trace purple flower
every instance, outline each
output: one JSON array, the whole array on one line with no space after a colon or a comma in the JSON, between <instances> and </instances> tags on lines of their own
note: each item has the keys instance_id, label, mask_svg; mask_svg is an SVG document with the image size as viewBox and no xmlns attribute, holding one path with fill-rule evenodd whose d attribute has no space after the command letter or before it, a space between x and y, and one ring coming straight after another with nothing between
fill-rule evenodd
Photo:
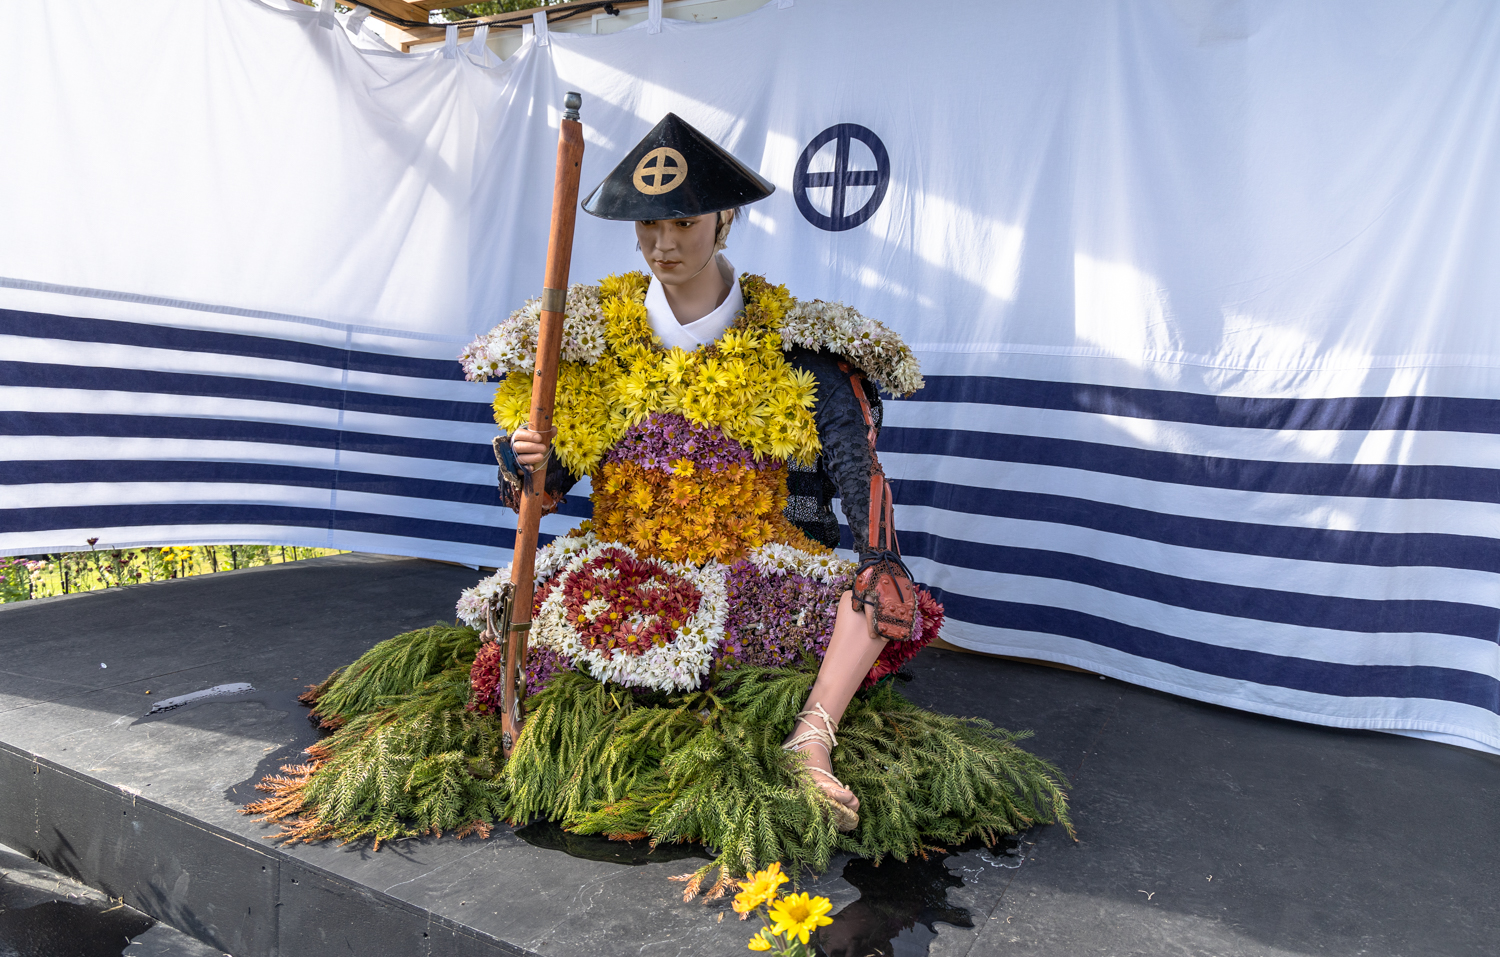
<instances>
[{"instance_id":1,"label":"purple flower","mask_svg":"<svg viewBox=\"0 0 1500 957\"><path fill-rule=\"evenodd\" d=\"M831 636L841 594L848 586L847 582L824 583L796 573L766 575L745 559L730 566L727 584L729 612L725 626L725 638L716 655L716 666L725 670L747 665L781 667L797 663L807 652L821 660Z\"/></svg>"},{"instance_id":2,"label":"purple flower","mask_svg":"<svg viewBox=\"0 0 1500 957\"><path fill-rule=\"evenodd\" d=\"M525 687L527 696L538 694L560 673L573 669L573 663L570 658L552 649L533 645L526 653Z\"/></svg>"},{"instance_id":3,"label":"purple flower","mask_svg":"<svg viewBox=\"0 0 1500 957\"><path fill-rule=\"evenodd\" d=\"M632 462L645 468L670 472L673 462L686 458L698 469L720 471L734 465L758 469L772 468L776 463L769 459L757 460L752 452L716 428L696 425L678 413L655 413L628 429L606 456L605 463Z\"/></svg>"}]
</instances>

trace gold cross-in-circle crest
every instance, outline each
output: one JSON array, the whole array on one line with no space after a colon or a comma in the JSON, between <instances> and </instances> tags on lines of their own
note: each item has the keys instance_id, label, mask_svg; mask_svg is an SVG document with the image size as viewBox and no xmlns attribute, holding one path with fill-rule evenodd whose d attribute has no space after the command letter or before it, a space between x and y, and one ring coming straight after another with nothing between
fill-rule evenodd
<instances>
[{"instance_id":1,"label":"gold cross-in-circle crest","mask_svg":"<svg viewBox=\"0 0 1500 957\"><path fill-rule=\"evenodd\" d=\"M688 166L684 156L678 151L669 147L658 147L648 152L638 163L633 174L633 181L637 190L648 195L657 195L669 192L681 185L685 181Z\"/></svg>"}]
</instances>

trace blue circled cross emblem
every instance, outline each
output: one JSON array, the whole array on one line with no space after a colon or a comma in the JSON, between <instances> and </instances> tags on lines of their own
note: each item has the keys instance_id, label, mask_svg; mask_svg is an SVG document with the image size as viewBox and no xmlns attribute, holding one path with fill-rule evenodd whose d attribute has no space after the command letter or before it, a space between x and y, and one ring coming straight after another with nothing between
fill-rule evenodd
<instances>
[{"instance_id":1,"label":"blue circled cross emblem","mask_svg":"<svg viewBox=\"0 0 1500 957\"><path fill-rule=\"evenodd\" d=\"M890 164L888 154L882 142L874 132L858 124L842 123L826 129L813 138L799 158L793 176L793 193L799 211L814 226L827 231L841 231L853 228L867 221L879 207L885 195L890 180ZM874 156L877 168L873 170L851 170L849 166L850 140L858 140L866 145ZM811 160L831 142L836 142L833 171L808 173ZM874 190L864 204L853 212L846 211L847 189L852 186L873 186ZM807 194L809 188L831 188L832 194L828 215L821 213L812 204Z\"/></svg>"}]
</instances>

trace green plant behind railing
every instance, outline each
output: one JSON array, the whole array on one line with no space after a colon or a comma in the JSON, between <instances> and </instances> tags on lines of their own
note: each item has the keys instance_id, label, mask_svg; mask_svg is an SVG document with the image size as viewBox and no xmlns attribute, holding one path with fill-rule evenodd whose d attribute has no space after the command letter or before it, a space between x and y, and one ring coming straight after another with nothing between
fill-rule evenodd
<instances>
[{"instance_id":1,"label":"green plant behind railing","mask_svg":"<svg viewBox=\"0 0 1500 957\"><path fill-rule=\"evenodd\" d=\"M212 573L276 564L341 553L337 549L237 544L121 549L98 549L96 539L89 541L89 550L28 556L0 557L0 603L5 603Z\"/></svg>"}]
</instances>

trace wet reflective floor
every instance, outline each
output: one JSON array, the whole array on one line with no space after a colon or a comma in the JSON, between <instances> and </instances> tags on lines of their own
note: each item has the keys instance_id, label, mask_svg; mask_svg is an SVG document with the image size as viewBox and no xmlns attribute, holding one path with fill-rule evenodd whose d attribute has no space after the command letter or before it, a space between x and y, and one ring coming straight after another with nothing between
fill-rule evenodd
<instances>
[{"instance_id":1,"label":"wet reflective floor","mask_svg":"<svg viewBox=\"0 0 1500 957\"><path fill-rule=\"evenodd\" d=\"M648 840L622 841L610 840L600 835L584 835L567 832L557 822L537 821L514 830L515 834L533 846L549 850L559 851L584 860L633 866L694 858L712 860L699 844L664 844L652 849Z\"/></svg>"},{"instance_id":2,"label":"wet reflective floor","mask_svg":"<svg viewBox=\"0 0 1500 957\"><path fill-rule=\"evenodd\" d=\"M888 859L877 866L864 859L853 859L845 865L842 877L860 892L860 897L833 915L833 924L820 930L814 939L821 957L919 957L928 953L929 946L937 935L937 922L965 928L974 927L969 910L948 902L949 891L964 886L962 878L952 873L946 865L952 854L936 854L903 862ZM1008 837L987 852L992 858L1020 858L1018 837ZM957 851L983 846L975 843Z\"/></svg>"},{"instance_id":3,"label":"wet reflective floor","mask_svg":"<svg viewBox=\"0 0 1500 957\"><path fill-rule=\"evenodd\" d=\"M952 854L937 853L903 862L887 859L877 866L864 859L851 859L844 867L842 877L861 893L859 898L832 915L833 924L820 930L814 939L819 957L920 957L927 954L940 922L963 928L974 927L970 911L947 900L950 890L964 886L964 881L946 866ZM699 845L664 845L652 850L648 841L612 841L602 836L570 834L554 822L538 821L515 830L515 834L533 846L562 852L585 860L630 865L637 865L691 858L712 859ZM984 852L999 866L1020 866L1020 839L1012 835ZM977 842L954 849L953 853L984 847Z\"/></svg>"}]
</instances>

